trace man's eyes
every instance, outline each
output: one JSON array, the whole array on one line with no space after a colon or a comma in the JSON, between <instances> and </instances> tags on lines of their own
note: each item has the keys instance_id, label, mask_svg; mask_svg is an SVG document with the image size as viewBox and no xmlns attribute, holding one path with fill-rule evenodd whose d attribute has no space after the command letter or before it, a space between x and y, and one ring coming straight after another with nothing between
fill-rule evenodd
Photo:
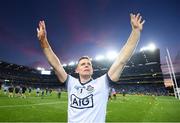
<instances>
[{"instance_id":1,"label":"man's eyes","mask_svg":"<svg viewBox=\"0 0 180 123\"><path fill-rule=\"evenodd\" d=\"M84 62L83 64L80 65L82 66L86 65L85 64ZM89 65L92 65L90 63L86 63Z\"/></svg>"}]
</instances>

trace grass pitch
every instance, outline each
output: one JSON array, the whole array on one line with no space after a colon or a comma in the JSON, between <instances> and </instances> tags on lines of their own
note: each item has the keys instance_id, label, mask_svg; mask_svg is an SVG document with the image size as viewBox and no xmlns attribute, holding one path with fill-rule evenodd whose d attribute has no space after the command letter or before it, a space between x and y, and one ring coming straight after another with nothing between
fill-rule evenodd
<instances>
[{"instance_id":1,"label":"grass pitch","mask_svg":"<svg viewBox=\"0 0 180 123\"><path fill-rule=\"evenodd\" d=\"M153 96L144 96L132 95L128 95L124 97L119 94L116 100L112 100L108 102L106 121L109 122L172 122L177 121L175 122L180 122L180 100L175 99L174 97L160 96L157 97ZM35 92L30 95L27 94L27 98L26 99L18 97L10 98L6 95L0 92L0 122L67 122L67 93L63 92L59 100L56 92L53 92L51 96L46 96L42 99L41 97L36 97Z\"/></svg>"}]
</instances>

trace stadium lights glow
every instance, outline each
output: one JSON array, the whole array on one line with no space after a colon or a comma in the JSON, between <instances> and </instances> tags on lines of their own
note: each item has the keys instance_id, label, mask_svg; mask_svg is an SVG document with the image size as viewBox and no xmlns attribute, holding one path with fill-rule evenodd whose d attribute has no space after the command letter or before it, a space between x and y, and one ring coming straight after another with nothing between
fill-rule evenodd
<instances>
[{"instance_id":1,"label":"stadium lights glow","mask_svg":"<svg viewBox=\"0 0 180 123\"><path fill-rule=\"evenodd\" d=\"M46 70L42 70L41 73L43 75L50 75L51 73L51 71Z\"/></svg>"},{"instance_id":2,"label":"stadium lights glow","mask_svg":"<svg viewBox=\"0 0 180 123\"><path fill-rule=\"evenodd\" d=\"M91 62L93 59L94 58L90 58Z\"/></svg>"},{"instance_id":3,"label":"stadium lights glow","mask_svg":"<svg viewBox=\"0 0 180 123\"><path fill-rule=\"evenodd\" d=\"M72 66L76 64L74 63L76 62L72 61L67 65Z\"/></svg>"},{"instance_id":4,"label":"stadium lights glow","mask_svg":"<svg viewBox=\"0 0 180 123\"><path fill-rule=\"evenodd\" d=\"M68 65L66 64L61 65L65 67Z\"/></svg>"},{"instance_id":5,"label":"stadium lights glow","mask_svg":"<svg viewBox=\"0 0 180 123\"><path fill-rule=\"evenodd\" d=\"M95 58L95 60L99 61L104 59L105 57L102 55L97 55Z\"/></svg>"},{"instance_id":6,"label":"stadium lights glow","mask_svg":"<svg viewBox=\"0 0 180 123\"><path fill-rule=\"evenodd\" d=\"M146 50L150 51L154 51L156 48L155 44L152 43L148 45L149 46L143 47L139 50L141 51L148 51Z\"/></svg>"},{"instance_id":7,"label":"stadium lights glow","mask_svg":"<svg viewBox=\"0 0 180 123\"><path fill-rule=\"evenodd\" d=\"M39 67L35 68L38 70L41 70L41 68Z\"/></svg>"},{"instance_id":8,"label":"stadium lights glow","mask_svg":"<svg viewBox=\"0 0 180 123\"><path fill-rule=\"evenodd\" d=\"M95 58L90 58L91 62L93 60L97 61L106 60L104 59L113 60L117 57L118 53L115 51L111 51L107 52L108 53L104 56L105 55L96 55ZM70 61L68 65L70 66L72 66L78 64L78 61L73 62L75 61L71 61L71 63ZM64 63L63 66L66 67L67 65L67 64Z\"/></svg>"},{"instance_id":9,"label":"stadium lights glow","mask_svg":"<svg viewBox=\"0 0 180 123\"><path fill-rule=\"evenodd\" d=\"M112 60L114 60L116 57L117 56L117 52L113 51L109 51L109 53L108 51L106 55L107 59Z\"/></svg>"},{"instance_id":10,"label":"stadium lights glow","mask_svg":"<svg viewBox=\"0 0 180 123\"><path fill-rule=\"evenodd\" d=\"M153 43L149 45L149 50L153 51L157 48L156 47Z\"/></svg>"},{"instance_id":11,"label":"stadium lights glow","mask_svg":"<svg viewBox=\"0 0 180 123\"><path fill-rule=\"evenodd\" d=\"M45 69L41 67L37 67L37 70L41 71L44 70L45 70Z\"/></svg>"}]
</instances>

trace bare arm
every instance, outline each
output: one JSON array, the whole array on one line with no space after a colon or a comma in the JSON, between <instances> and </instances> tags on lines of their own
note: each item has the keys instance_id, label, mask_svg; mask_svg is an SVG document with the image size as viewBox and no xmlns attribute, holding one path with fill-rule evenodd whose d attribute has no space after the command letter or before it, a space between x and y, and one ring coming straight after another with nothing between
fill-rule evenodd
<instances>
[{"instance_id":1,"label":"bare arm","mask_svg":"<svg viewBox=\"0 0 180 123\"><path fill-rule=\"evenodd\" d=\"M108 72L109 77L114 81L118 81L120 76L122 72L124 67L132 55L138 43L140 36L140 32L142 31L143 27L143 25L145 21L142 21L141 23L142 16L141 18L140 14L135 15L131 14L130 17L131 19L132 31L126 43L121 50L118 55L115 61L110 68Z\"/></svg>"},{"instance_id":2,"label":"bare arm","mask_svg":"<svg viewBox=\"0 0 180 123\"><path fill-rule=\"evenodd\" d=\"M46 57L48 61L55 71L55 72L57 76L60 81L61 82L65 82L65 81L67 78L67 74L64 69L60 61L51 48L48 42L47 37L45 23L44 21L40 21L39 24L39 28L37 28L37 36L40 42L40 44Z\"/></svg>"}]
</instances>

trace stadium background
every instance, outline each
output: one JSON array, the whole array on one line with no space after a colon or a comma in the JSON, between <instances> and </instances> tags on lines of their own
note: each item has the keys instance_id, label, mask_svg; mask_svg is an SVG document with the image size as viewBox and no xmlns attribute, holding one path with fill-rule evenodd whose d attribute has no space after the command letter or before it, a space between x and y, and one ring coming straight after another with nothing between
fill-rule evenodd
<instances>
[{"instance_id":1,"label":"stadium background","mask_svg":"<svg viewBox=\"0 0 180 123\"><path fill-rule=\"evenodd\" d=\"M108 106L107 117L107 121L112 121L114 122L123 121L180 121L178 114L180 113L180 108L179 110L180 103L174 96L172 85L168 86L165 86L165 79L169 79L170 77L167 72L164 74L161 69L162 65L160 62L160 49L155 49L154 51L146 50L136 52L131 58L125 67L121 76L120 81L116 83L112 83L110 86L116 90L118 94L117 99L109 101ZM0 77L1 93L0 97L1 101L0 106L1 112L1 116L0 121L44 121L59 121L63 122L67 121L67 95L65 85L60 83L51 68L51 74L47 75L42 73L43 70L37 70L37 69L11 63L1 60L0 63ZM97 60L93 59L92 60L94 71L93 78L96 78L106 73L108 69L112 63L113 59L101 59ZM13 87L15 88L17 86L24 87L27 89L26 93L26 98L22 98L21 96L17 96L12 98L8 97L8 88ZM76 64L63 65L65 69L67 73L75 77L79 77L75 72ZM36 88L40 88L40 94L47 89L52 90L52 94L44 94L42 98L42 96L37 96L35 92ZM57 97L58 89L62 89L62 95L60 99ZM180 74L176 72L177 81L179 87L179 82ZM33 90L31 95L28 95L28 90L30 88ZM125 90L126 96L121 96ZM3 89L7 89L5 94ZM148 115L144 115L145 112ZM130 119L127 117L132 117Z\"/></svg>"}]
</instances>

